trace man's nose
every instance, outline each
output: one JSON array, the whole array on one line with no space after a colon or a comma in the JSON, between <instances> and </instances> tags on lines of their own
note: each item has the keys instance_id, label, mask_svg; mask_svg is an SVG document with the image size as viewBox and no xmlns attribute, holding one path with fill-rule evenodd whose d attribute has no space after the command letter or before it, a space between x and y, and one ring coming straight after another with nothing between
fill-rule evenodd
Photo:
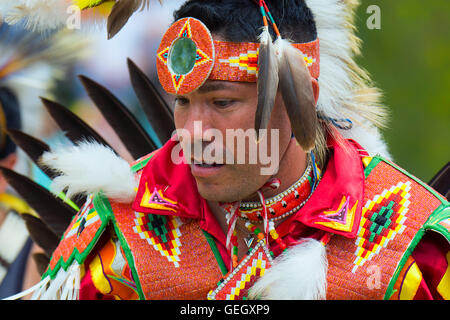
<instances>
[{"instance_id":1,"label":"man's nose","mask_svg":"<svg viewBox=\"0 0 450 320\"><path fill-rule=\"evenodd\" d=\"M212 121L207 111L206 111L200 106L191 106L188 116L184 125L184 129L188 132L190 136L193 141L203 141L208 138L204 136L205 131L212 128Z\"/></svg>"}]
</instances>

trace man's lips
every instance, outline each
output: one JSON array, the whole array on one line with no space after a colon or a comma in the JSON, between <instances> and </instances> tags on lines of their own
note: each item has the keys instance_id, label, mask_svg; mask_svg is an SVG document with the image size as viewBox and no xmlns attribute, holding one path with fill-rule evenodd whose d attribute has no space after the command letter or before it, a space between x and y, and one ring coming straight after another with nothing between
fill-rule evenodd
<instances>
[{"instance_id":1,"label":"man's lips","mask_svg":"<svg viewBox=\"0 0 450 320\"><path fill-rule=\"evenodd\" d=\"M190 165L192 174L197 177L208 177L217 174L220 169L224 167L224 164L221 164L213 162L206 162L200 161L193 159Z\"/></svg>"},{"instance_id":2,"label":"man's lips","mask_svg":"<svg viewBox=\"0 0 450 320\"><path fill-rule=\"evenodd\" d=\"M214 161L201 160L191 159L191 164L202 167L210 167L221 166L224 164L218 163L217 163Z\"/></svg>"}]
</instances>

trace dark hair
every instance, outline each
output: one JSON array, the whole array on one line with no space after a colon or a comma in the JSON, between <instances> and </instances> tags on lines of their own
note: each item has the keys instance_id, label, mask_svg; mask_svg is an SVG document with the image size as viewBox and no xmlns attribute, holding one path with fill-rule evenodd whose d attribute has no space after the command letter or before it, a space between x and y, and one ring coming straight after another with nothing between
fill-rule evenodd
<instances>
[{"instance_id":1,"label":"dark hair","mask_svg":"<svg viewBox=\"0 0 450 320\"><path fill-rule=\"evenodd\" d=\"M187 17L193 17L203 22L213 34L223 37L226 41L237 42L258 42L258 37L261 32L262 22L262 17L258 7L253 0L190 0L183 4L179 9L174 12L174 16L175 20ZM312 13L303 0L266 0L267 5L283 37L298 43L310 42L317 38L317 33L314 19ZM271 29L273 38L275 36Z\"/></svg>"},{"instance_id":2,"label":"dark hair","mask_svg":"<svg viewBox=\"0 0 450 320\"><path fill-rule=\"evenodd\" d=\"M0 159L4 159L10 154L16 152L16 146L9 136L5 133L7 129L21 129L21 118L19 104L18 100L16 96L9 88L5 87L0 87L0 111L4 117L4 121L2 121L0 131L0 135L2 136L0 148ZM6 128L2 127L6 124Z\"/></svg>"}]
</instances>

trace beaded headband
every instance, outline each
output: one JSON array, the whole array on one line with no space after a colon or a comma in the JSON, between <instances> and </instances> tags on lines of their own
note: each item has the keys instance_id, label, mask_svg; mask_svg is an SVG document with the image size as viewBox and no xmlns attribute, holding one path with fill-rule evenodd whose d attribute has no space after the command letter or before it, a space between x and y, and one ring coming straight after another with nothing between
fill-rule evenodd
<instances>
[{"instance_id":1,"label":"beaded headband","mask_svg":"<svg viewBox=\"0 0 450 320\"><path fill-rule=\"evenodd\" d=\"M213 40L210 31L202 22L192 17L179 19L170 26L163 37L157 52L157 71L160 82L165 91L171 94L185 94L195 91L208 79L215 80L250 82L256 82L258 71L258 57L260 43L239 43ZM317 79L319 75L319 39L311 42L291 45L302 52L307 66L312 77Z\"/></svg>"}]
</instances>

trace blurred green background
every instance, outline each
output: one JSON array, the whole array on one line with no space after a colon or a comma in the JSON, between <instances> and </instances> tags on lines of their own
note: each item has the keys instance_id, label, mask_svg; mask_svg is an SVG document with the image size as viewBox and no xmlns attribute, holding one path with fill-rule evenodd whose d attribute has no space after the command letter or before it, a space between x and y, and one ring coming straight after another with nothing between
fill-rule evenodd
<instances>
[{"instance_id":1,"label":"blurred green background","mask_svg":"<svg viewBox=\"0 0 450 320\"><path fill-rule=\"evenodd\" d=\"M358 36L363 40L362 55L357 60L372 76L374 82L384 93L383 103L390 109L390 120L388 128L383 133L395 162L422 180L428 182L439 169L450 160L450 0L362 0L357 15ZM367 20L371 14L366 11L370 5L378 5L381 13L381 30L367 28Z\"/></svg>"}]
</instances>

